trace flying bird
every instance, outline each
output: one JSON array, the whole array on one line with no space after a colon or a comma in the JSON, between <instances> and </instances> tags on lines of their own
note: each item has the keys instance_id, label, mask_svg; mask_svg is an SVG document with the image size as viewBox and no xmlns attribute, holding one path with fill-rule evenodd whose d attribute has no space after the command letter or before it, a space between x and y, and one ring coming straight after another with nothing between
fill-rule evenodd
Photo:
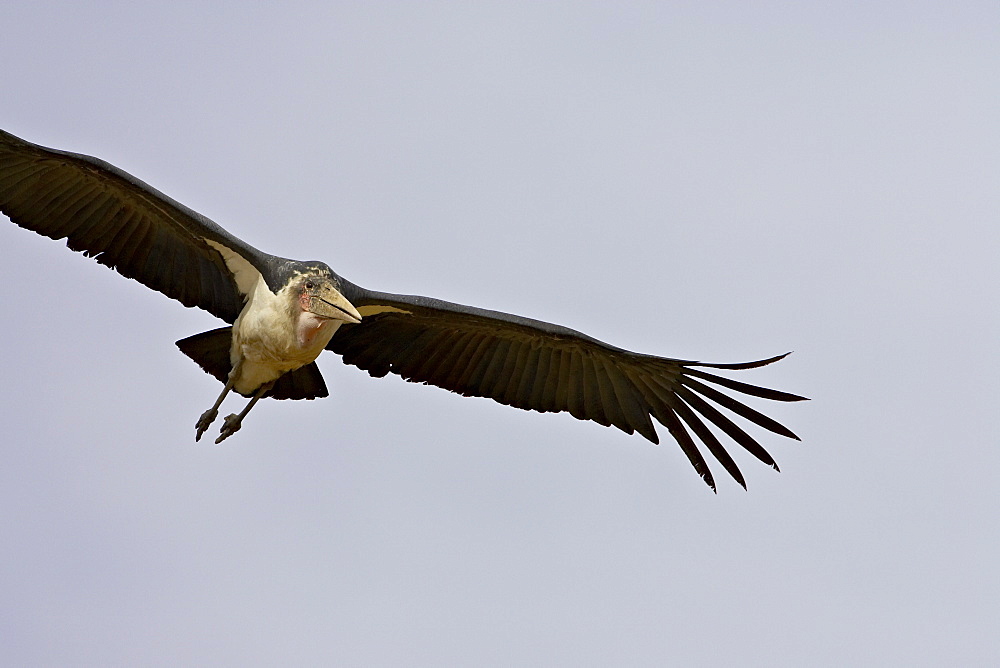
<instances>
[{"instance_id":1,"label":"flying bird","mask_svg":"<svg viewBox=\"0 0 1000 668\"><path fill-rule=\"evenodd\" d=\"M216 444L237 432L250 409L261 399L314 399L329 395L315 360L325 348L377 378L392 372L411 382L434 385L465 396L487 397L505 405L541 412L561 412L659 442L652 418L666 427L704 481L714 490L715 482L695 437L744 489L745 478L707 421L766 465L779 469L765 448L718 407L771 432L798 440L789 429L717 388L782 402L804 400L801 396L731 380L704 369L745 370L773 363L786 355L747 363L715 364L643 355L615 347L568 328L528 318L429 298L372 291L347 281L323 262L290 260L259 251L210 220L113 165L93 157L41 147L0 130L0 210L15 224L56 240L66 238L68 247L190 307L199 307L229 324L176 342L181 351L225 385L219 397L196 421L196 441L210 428L231 390L250 399L241 412L224 418Z\"/></svg>"}]
</instances>

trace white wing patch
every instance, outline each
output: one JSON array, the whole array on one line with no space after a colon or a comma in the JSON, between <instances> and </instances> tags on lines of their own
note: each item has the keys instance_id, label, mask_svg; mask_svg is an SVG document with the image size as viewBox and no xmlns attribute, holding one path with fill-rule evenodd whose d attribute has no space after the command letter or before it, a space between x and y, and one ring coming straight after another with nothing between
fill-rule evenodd
<instances>
[{"instance_id":1,"label":"white wing patch","mask_svg":"<svg viewBox=\"0 0 1000 668\"><path fill-rule=\"evenodd\" d=\"M259 271L241 255L221 244L206 238L202 238L208 245L215 249L222 255L227 267L233 275L238 288L244 297L248 296L254 292L256 286L262 277Z\"/></svg>"}]
</instances>

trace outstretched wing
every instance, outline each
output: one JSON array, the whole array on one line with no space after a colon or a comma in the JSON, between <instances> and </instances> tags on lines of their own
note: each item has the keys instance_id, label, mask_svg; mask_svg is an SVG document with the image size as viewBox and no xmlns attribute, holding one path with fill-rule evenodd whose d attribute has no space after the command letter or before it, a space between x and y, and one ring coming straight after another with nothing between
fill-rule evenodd
<instances>
[{"instance_id":1,"label":"outstretched wing","mask_svg":"<svg viewBox=\"0 0 1000 668\"><path fill-rule=\"evenodd\" d=\"M714 479L692 433L745 489L746 483L738 467L705 420L714 425L765 464L778 468L765 448L715 406L722 407L774 433L799 440L788 428L711 386L715 385L750 396L780 401L800 401L805 397L735 381L702 370L706 368L739 370L765 366L785 356L739 364L711 364L637 354L604 343L568 328L522 317L420 297L372 292L344 281L341 290L364 317L360 324L343 325L326 347L377 378L392 372L411 382L430 384L467 396L489 397L505 405L542 412L567 411L576 418L616 427L630 434L638 432L653 443L659 442L651 417L666 427L706 483L715 489Z\"/></svg>"},{"instance_id":2,"label":"outstretched wing","mask_svg":"<svg viewBox=\"0 0 1000 668\"><path fill-rule=\"evenodd\" d=\"M257 276L252 276L269 257L233 236L212 221L177 202L129 174L101 160L92 157L40 147L0 130L0 210L18 225L54 239L66 238L68 247L186 305L201 307L231 324L242 309L246 288Z\"/></svg>"}]
</instances>

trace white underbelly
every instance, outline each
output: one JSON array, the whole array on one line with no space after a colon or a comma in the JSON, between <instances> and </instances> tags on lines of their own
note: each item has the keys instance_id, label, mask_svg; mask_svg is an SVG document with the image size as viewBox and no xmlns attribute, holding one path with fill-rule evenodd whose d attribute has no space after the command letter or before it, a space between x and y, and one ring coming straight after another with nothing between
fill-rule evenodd
<instances>
[{"instance_id":1,"label":"white underbelly","mask_svg":"<svg viewBox=\"0 0 1000 668\"><path fill-rule=\"evenodd\" d=\"M251 396L262 386L276 380L286 373L301 367L313 360L303 362L258 361L245 356L239 371L239 376L234 384L234 390L245 396Z\"/></svg>"},{"instance_id":2,"label":"white underbelly","mask_svg":"<svg viewBox=\"0 0 1000 668\"><path fill-rule=\"evenodd\" d=\"M252 395L263 385L273 382L284 374L313 362L323 350L341 323L328 320L322 323L308 340L302 341L294 330L284 331L252 317L245 319L238 319L234 326L233 346L231 352L231 359L234 368L239 370L233 388L242 395Z\"/></svg>"}]
</instances>

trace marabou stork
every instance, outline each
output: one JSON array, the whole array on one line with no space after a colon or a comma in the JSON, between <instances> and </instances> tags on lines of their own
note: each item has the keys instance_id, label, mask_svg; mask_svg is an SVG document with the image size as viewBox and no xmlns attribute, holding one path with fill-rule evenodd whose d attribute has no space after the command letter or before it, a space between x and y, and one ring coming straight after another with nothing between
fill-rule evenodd
<instances>
[{"instance_id":1,"label":"marabou stork","mask_svg":"<svg viewBox=\"0 0 1000 668\"><path fill-rule=\"evenodd\" d=\"M247 413L260 398L313 399L329 395L314 359L326 348L377 378L392 372L409 381L435 385L465 396L489 397L502 404L543 412L561 411L658 442L651 417L666 427L706 483L715 489L713 477L690 432L696 436L734 479L746 488L744 477L705 419L761 461L777 469L774 460L756 440L710 402L771 432L798 440L788 428L711 386L776 401L799 401L804 397L748 384L706 372L704 368L739 370L765 366L785 356L738 364L713 364L643 355L614 347L568 328L518 316L421 297L371 291L345 280L323 262L290 260L261 252L201 215L114 166L93 157L40 147L0 130L0 209L17 225L54 239L66 238L68 247L188 306L202 308L231 325L177 341L179 349L225 385L221 395L196 423L196 441L209 427L230 390L251 399L240 413L226 417L216 444L238 431Z\"/></svg>"}]
</instances>

